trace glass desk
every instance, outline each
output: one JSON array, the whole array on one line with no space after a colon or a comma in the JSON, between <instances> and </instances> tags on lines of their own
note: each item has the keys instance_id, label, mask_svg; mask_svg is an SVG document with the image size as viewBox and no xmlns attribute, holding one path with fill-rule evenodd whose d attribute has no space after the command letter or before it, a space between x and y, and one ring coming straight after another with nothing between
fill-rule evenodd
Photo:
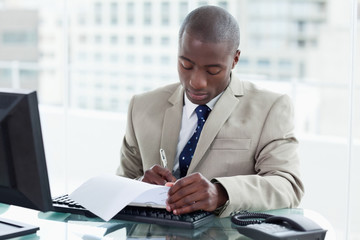
<instances>
[{"instance_id":1,"label":"glass desk","mask_svg":"<svg viewBox=\"0 0 360 240\"><path fill-rule=\"evenodd\" d=\"M230 218L216 218L212 223L197 229L192 230L141 223L117 220L113 220L105 222L98 218L89 218L84 216L64 213L48 212L44 213L29 209L19 207L0 204L0 217L3 218L37 226L41 228L36 234L32 234L16 238L11 238L14 240L32 240L36 239L47 240L91 240L110 239L117 240L128 239L126 240L137 239L167 240L174 239L206 239L225 240L229 239L244 240L250 239L240 234L232 225ZM317 223L323 228L328 230L326 236L326 240L331 240L335 239L335 234L328 221L318 214L310 210L298 209L278 209L280 210L267 211L267 213L279 215L284 214L301 214L311 219Z\"/></svg>"}]
</instances>

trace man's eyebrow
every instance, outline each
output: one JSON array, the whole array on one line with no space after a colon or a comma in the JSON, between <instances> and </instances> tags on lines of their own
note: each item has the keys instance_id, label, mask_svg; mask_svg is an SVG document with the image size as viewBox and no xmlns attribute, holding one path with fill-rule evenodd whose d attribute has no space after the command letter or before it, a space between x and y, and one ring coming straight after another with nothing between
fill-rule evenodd
<instances>
[{"instance_id":1,"label":"man's eyebrow","mask_svg":"<svg viewBox=\"0 0 360 240\"><path fill-rule=\"evenodd\" d=\"M221 69L222 65L220 64L208 64L210 65L205 65L205 67L220 67ZM195 65L195 62L183 56L180 56L178 57L184 60L188 61Z\"/></svg>"},{"instance_id":2,"label":"man's eyebrow","mask_svg":"<svg viewBox=\"0 0 360 240\"><path fill-rule=\"evenodd\" d=\"M196 63L191 60L183 56L178 57L184 60L188 61L195 65L195 64Z\"/></svg>"}]
</instances>

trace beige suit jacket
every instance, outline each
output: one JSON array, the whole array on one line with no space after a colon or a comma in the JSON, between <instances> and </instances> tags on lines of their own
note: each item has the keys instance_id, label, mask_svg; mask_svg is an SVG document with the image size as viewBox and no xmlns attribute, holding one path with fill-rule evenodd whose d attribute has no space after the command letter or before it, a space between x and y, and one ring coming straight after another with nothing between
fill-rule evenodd
<instances>
[{"instance_id":1,"label":"beige suit jacket","mask_svg":"<svg viewBox=\"0 0 360 240\"><path fill-rule=\"evenodd\" d=\"M228 193L229 200L226 206L219 215L226 216L240 210L263 210L298 206L303 194L303 187L299 174L299 160L297 154L298 143L293 133L293 109L289 97L261 89L249 82L239 80L233 75L230 84L219 99L209 116L204 126L191 163L188 170L188 174L199 172L211 181L216 181L222 184ZM182 86L177 83L143 94L134 96L131 101L129 107L126 132L121 151L121 162L116 174L132 178L139 178L143 176L144 172L156 164L162 165L159 153L160 148L165 150L168 161L168 168L172 171L181 124L184 92Z\"/></svg>"}]
</instances>

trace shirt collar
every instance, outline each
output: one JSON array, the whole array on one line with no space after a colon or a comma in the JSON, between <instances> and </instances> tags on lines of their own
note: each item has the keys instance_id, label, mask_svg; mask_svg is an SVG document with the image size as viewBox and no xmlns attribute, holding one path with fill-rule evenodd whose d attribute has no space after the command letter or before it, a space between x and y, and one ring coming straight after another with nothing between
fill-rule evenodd
<instances>
[{"instance_id":1,"label":"shirt collar","mask_svg":"<svg viewBox=\"0 0 360 240\"><path fill-rule=\"evenodd\" d=\"M192 103L188 98L185 92L184 95L184 110L186 113L187 118L190 118L192 114L193 114L195 110L199 105ZM223 93L222 91L221 93L214 98L206 104L211 110L212 110L216 103Z\"/></svg>"}]
</instances>

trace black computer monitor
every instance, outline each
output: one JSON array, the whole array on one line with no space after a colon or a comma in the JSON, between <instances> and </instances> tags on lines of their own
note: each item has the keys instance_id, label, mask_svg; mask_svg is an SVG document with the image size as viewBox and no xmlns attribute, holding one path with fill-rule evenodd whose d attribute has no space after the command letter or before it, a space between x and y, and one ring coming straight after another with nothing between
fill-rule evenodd
<instances>
[{"instance_id":1,"label":"black computer monitor","mask_svg":"<svg viewBox=\"0 0 360 240\"><path fill-rule=\"evenodd\" d=\"M44 211L52 210L52 204L44 150L38 106L37 95L35 91L7 89L0 89L0 203L4 203Z\"/></svg>"}]
</instances>

